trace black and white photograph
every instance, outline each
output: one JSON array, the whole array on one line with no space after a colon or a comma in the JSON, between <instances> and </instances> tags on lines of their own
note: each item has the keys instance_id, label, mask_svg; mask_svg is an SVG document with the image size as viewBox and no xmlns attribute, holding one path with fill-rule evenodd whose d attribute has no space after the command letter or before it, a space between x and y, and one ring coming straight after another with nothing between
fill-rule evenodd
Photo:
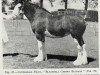
<instances>
[{"instance_id":1,"label":"black and white photograph","mask_svg":"<svg viewBox=\"0 0 100 75\"><path fill-rule=\"evenodd\" d=\"M90 69L94 68L98 69L100 65L99 64L99 29L98 8L98 0L1 0L1 6L2 17L0 18L2 23L2 31L0 35L1 35L0 44L3 49L2 50L3 69L32 69L30 70L39 69L76 69L74 68L82 69L86 68ZM96 74L99 75L100 73Z\"/></svg>"}]
</instances>

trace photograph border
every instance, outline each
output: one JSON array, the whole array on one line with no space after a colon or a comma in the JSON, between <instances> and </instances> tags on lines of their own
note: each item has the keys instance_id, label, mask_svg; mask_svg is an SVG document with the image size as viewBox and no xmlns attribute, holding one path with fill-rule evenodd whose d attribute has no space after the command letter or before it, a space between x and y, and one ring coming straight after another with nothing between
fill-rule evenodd
<instances>
[{"instance_id":1,"label":"photograph border","mask_svg":"<svg viewBox=\"0 0 100 75\"><path fill-rule=\"evenodd\" d=\"M99 68L70 68L56 69L3 69L3 48L2 33L2 10L1 5L2 7L1 0L0 1L0 17L1 15L0 20L0 72L1 74L0 75L26 75L24 74L31 75L99 75L100 73L100 51L99 54ZM98 27L98 32L100 32L100 20L99 18ZM100 5L98 5L98 12L100 13ZM97 34L99 34L98 39L100 44L100 33ZM98 4L100 4L100 0L98 0ZM97 16L100 18L100 14ZM99 52L100 50L100 45L99 47Z\"/></svg>"}]
</instances>

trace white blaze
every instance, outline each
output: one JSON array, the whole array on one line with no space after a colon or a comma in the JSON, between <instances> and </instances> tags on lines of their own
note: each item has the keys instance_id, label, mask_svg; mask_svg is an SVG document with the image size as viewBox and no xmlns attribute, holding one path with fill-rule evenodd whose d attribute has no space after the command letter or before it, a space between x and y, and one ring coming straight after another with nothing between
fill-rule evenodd
<instances>
[{"instance_id":1,"label":"white blaze","mask_svg":"<svg viewBox=\"0 0 100 75\"><path fill-rule=\"evenodd\" d=\"M12 14L18 16L19 14L19 7L22 5L20 3L16 5L14 9Z\"/></svg>"}]
</instances>

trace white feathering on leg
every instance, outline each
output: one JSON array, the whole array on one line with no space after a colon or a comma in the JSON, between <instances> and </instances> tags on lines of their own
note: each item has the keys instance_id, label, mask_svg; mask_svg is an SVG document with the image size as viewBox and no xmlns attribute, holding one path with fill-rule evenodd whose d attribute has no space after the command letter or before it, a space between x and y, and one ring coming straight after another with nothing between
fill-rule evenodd
<instances>
[{"instance_id":1,"label":"white feathering on leg","mask_svg":"<svg viewBox=\"0 0 100 75\"><path fill-rule=\"evenodd\" d=\"M84 64L87 64L88 63L87 58L87 54L85 48L86 45L84 44L82 47L83 50L82 51L78 50L78 54L77 59L72 63L76 66Z\"/></svg>"},{"instance_id":2,"label":"white feathering on leg","mask_svg":"<svg viewBox=\"0 0 100 75\"><path fill-rule=\"evenodd\" d=\"M77 58L73 63L75 66L82 65L82 59L83 61L82 56L82 52L80 51L78 51L78 55Z\"/></svg>"},{"instance_id":3,"label":"white feathering on leg","mask_svg":"<svg viewBox=\"0 0 100 75\"><path fill-rule=\"evenodd\" d=\"M84 43L82 47L83 49L83 54L82 59L83 57L83 63L81 64L87 64L88 63L87 58L87 53L85 49L85 45L86 46Z\"/></svg>"},{"instance_id":4,"label":"white feathering on leg","mask_svg":"<svg viewBox=\"0 0 100 75\"><path fill-rule=\"evenodd\" d=\"M74 41L77 45L79 43L77 41L74 37Z\"/></svg>"},{"instance_id":5,"label":"white feathering on leg","mask_svg":"<svg viewBox=\"0 0 100 75\"><path fill-rule=\"evenodd\" d=\"M77 45L78 50L79 49L82 49L80 45Z\"/></svg>"},{"instance_id":6,"label":"white feathering on leg","mask_svg":"<svg viewBox=\"0 0 100 75\"><path fill-rule=\"evenodd\" d=\"M35 62L43 61L43 55L44 47L44 43L38 40L37 39L38 45L38 49L39 51L38 56L34 59L34 63Z\"/></svg>"}]
</instances>

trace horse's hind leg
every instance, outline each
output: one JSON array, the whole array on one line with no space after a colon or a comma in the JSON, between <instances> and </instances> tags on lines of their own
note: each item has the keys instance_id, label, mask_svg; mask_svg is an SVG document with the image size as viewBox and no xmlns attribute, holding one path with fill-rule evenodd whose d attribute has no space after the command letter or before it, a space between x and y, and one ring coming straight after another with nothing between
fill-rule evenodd
<instances>
[{"instance_id":1,"label":"horse's hind leg","mask_svg":"<svg viewBox=\"0 0 100 75\"><path fill-rule=\"evenodd\" d=\"M77 66L78 65L87 64L88 63L87 58L87 54L85 48L85 44L83 40L82 36L80 37L73 37L75 42L79 45L77 46L78 50L78 54L77 59L72 63Z\"/></svg>"},{"instance_id":2,"label":"horse's hind leg","mask_svg":"<svg viewBox=\"0 0 100 75\"><path fill-rule=\"evenodd\" d=\"M40 33L36 33L36 36L38 44L38 55L34 60L34 62L37 62L42 61L46 59L45 46L45 37L43 33L38 34Z\"/></svg>"}]
</instances>

